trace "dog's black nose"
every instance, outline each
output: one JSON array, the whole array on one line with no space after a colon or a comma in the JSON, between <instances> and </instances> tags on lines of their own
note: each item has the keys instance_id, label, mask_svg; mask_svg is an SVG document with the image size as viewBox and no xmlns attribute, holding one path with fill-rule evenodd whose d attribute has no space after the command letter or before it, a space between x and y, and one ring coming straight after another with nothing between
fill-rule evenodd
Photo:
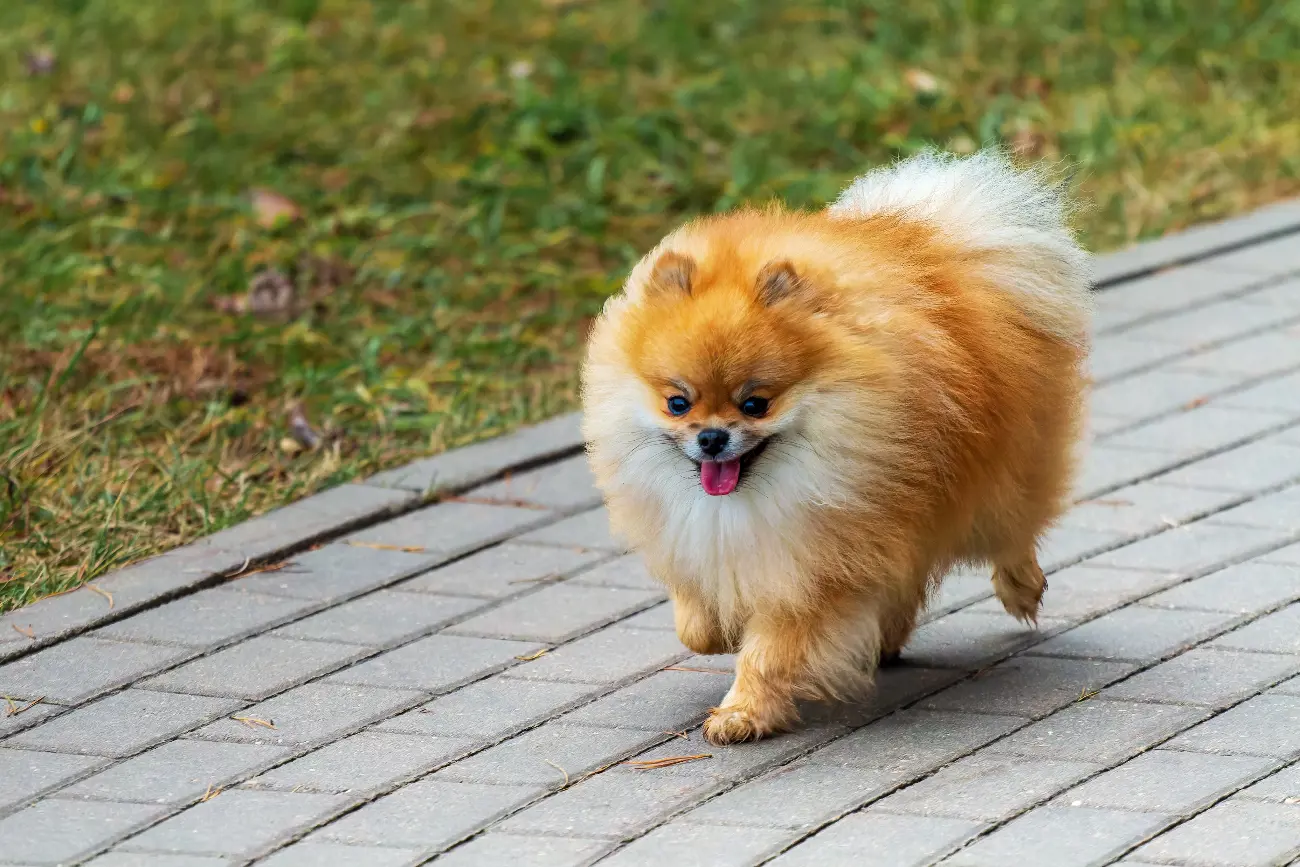
<instances>
[{"instance_id":1,"label":"dog's black nose","mask_svg":"<svg viewBox=\"0 0 1300 867\"><path fill-rule=\"evenodd\" d=\"M729 434L726 430L718 429L706 429L698 434L697 441L702 452L711 457L715 457L725 449L729 440Z\"/></svg>"}]
</instances>

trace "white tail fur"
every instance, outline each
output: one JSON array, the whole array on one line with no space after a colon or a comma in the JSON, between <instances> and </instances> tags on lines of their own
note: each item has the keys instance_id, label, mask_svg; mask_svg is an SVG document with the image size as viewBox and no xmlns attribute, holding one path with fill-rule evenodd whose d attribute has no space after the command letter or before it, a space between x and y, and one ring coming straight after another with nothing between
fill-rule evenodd
<instances>
[{"instance_id":1,"label":"white tail fur","mask_svg":"<svg viewBox=\"0 0 1300 867\"><path fill-rule=\"evenodd\" d=\"M1088 254L1077 245L1065 221L1066 209L1062 191L1039 171L1017 169L999 152L989 150L964 158L929 151L864 175L855 180L827 210L833 215L860 217L892 214L933 224L954 242L992 255L985 270L994 283L1012 295L1023 312L1043 330L1077 345L1087 344L1091 306Z\"/></svg>"}]
</instances>

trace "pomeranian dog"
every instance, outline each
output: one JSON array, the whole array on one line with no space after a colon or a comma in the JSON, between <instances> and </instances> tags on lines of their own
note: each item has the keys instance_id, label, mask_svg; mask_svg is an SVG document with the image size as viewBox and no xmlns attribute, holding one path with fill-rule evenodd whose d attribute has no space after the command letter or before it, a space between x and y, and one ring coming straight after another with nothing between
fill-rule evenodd
<instances>
[{"instance_id":1,"label":"pomeranian dog","mask_svg":"<svg viewBox=\"0 0 1300 867\"><path fill-rule=\"evenodd\" d=\"M705 736L716 745L755 739L797 723L796 700L850 698L870 685L877 664L902 650L932 589L955 564L988 563L996 595L1010 615L1034 623L1045 584L1035 545L1066 507L1080 434L1090 318L1088 259L1066 226L1062 192L1037 172L1018 169L997 152L963 158L928 153L862 176L824 211L748 210L696 220L670 234L634 268L622 293L610 299L593 329L583 373L584 430L593 471L606 498L614 531L629 541L671 593L679 640L697 654L737 653L735 682L705 723Z\"/></svg>"}]
</instances>

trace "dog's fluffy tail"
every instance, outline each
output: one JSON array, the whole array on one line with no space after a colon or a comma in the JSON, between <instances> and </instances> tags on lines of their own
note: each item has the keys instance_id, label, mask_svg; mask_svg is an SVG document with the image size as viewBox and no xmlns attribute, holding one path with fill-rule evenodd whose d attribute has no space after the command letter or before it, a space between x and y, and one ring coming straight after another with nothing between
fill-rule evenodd
<instances>
[{"instance_id":1,"label":"dog's fluffy tail","mask_svg":"<svg viewBox=\"0 0 1300 867\"><path fill-rule=\"evenodd\" d=\"M891 215L931 223L953 242L984 254L989 281L1015 297L1017 305L1038 327L1062 339L1083 346L1088 340L1091 305L1088 254L1077 245L1066 223L1067 209L1062 186L1051 182L1040 170L1016 168L1002 153L992 150L962 158L930 151L864 175L855 180L829 208L830 214L852 218Z\"/></svg>"}]
</instances>

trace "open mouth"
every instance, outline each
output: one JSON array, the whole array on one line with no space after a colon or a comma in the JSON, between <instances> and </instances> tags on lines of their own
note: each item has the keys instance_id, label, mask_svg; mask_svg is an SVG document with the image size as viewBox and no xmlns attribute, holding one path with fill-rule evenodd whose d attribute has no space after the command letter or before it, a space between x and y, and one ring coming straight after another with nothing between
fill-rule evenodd
<instances>
[{"instance_id":1,"label":"open mouth","mask_svg":"<svg viewBox=\"0 0 1300 867\"><path fill-rule=\"evenodd\" d=\"M735 491L742 480L745 472L757 459L767 447L768 440L764 439L743 455L738 458L725 461L704 461L699 464L701 485L705 492L711 496L725 496Z\"/></svg>"}]
</instances>

